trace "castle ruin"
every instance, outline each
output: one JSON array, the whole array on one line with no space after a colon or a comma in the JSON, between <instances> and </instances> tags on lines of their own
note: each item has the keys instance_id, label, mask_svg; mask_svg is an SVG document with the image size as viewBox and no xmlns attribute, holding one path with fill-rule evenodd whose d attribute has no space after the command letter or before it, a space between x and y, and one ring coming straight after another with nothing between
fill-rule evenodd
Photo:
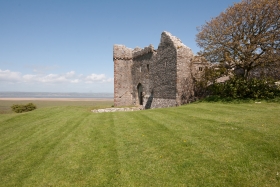
<instances>
[{"instance_id":1,"label":"castle ruin","mask_svg":"<svg viewBox=\"0 0 280 187\"><path fill-rule=\"evenodd\" d=\"M163 32L161 35L161 40L157 50L151 45L143 49L139 48L132 49L128 48L123 45L114 45L113 53L114 67L114 106L143 106L143 109L177 106L188 103L194 100L194 76L199 74L203 67L203 62L200 62L193 53L191 49L186 46L176 37L167 32Z\"/></svg>"}]
</instances>

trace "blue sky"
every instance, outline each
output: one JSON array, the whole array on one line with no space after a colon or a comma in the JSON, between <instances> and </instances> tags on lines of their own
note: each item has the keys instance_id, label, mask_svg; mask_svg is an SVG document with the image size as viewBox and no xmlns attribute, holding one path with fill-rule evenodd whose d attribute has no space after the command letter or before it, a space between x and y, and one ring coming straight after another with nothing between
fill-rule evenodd
<instances>
[{"instance_id":1,"label":"blue sky","mask_svg":"<svg viewBox=\"0 0 280 187\"><path fill-rule=\"evenodd\" d=\"M0 91L71 92L113 92L113 44L122 44L132 48L137 46L142 48L151 44L157 49L162 31L167 31L176 36L196 54L199 50L195 42L196 28L212 18L217 16L229 6L241 0L115 0L0 0Z\"/></svg>"}]
</instances>

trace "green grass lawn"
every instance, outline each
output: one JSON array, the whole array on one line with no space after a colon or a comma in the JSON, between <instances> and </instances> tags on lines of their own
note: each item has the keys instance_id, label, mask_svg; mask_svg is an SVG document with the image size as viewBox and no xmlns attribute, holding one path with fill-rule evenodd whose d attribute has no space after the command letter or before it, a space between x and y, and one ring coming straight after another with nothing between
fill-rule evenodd
<instances>
[{"instance_id":1,"label":"green grass lawn","mask_svg":"<svg viewBox=\"0 0 280 187\"><path fill-rule=\"evenodd\" d=\"M111 107L113 104L112 98L111 100L96 100L88 101L78 100L74 101L68 100L67 101L61 100L0 100L0 114L4 114L13 113L12 109L11 111L11 106L14 104L24 105L30 103L32 103L36 105L39 109L41 108L59 106L80 106L92 108L98 108Z\"/></svg>"},{"instance_id":2,"label":"green grass lawn","mask_svg":"<svg viewBox=\"0 0 280 187\"><path fill-rule=\"evenodd\" d=\"M240 186L280 186L280 103L252 103L234 104L212 103L197 103L174 108L148 110L133 112L99 113L90 113L91 106L50 106L42 107L31 112L19 114L0 114L0 186L156 186Z\"/></svg>"}]
</instances>

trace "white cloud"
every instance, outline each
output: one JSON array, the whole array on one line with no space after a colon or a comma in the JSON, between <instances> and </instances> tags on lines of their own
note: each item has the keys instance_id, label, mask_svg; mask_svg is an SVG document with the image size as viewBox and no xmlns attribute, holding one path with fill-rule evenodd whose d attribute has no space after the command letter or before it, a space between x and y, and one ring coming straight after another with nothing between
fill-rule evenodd
<instances>
[{"instance_id":1,"label":"white cloud","mask_svg":"<svg viewBox=\"0 0 280 187\"><path fill-rule=\"evenodd\" d=\"M75 71L71 71L63 74L27 74L23 75L19 72L13 72L9 70L4 70L4 71L0 69L0 81L3 82L8 82L21 83L19 82L28 83L40 83L47 84L68 83L86 83L90 84L97 83L102 83L113 82L113 78L108 78L103 74L91 74L87 76L82 74L78 75L76 75Z\"/></svg>"},{"instance_id":2,"label":"white cloud","mask_svg":"<svg viewBox=\"0 0 280 187\"><path fill-rule=\"evenodd\" d=\"M75 72L73 71L68 72L66 73L66 77L71 77L75 76Z\"/></svg>"},{"instance_id":3,"label":"white cloud","mask_svg":"<svg viewBox=\"0 0 280 187\"><path fill-rule=\"evenodd\" d=\"M85 81L85 83L89 83L90 85L90 83L101 82L105 83L108 82L113 82L113 79L112 78L108 78L103 74L98 74L100 75L96 74L92 74L88 76L86 76Z\"/></svg>"},{"instance_id":4,"label":"white cloud","mask_svg":"<svg viewBox=\"0 0 280 187\"><path fill-rule=\"evenodd\" d=\"M9 70L1 70L0 68L0 81L11 82L17 82L21 81L21 73L17 72L12 72Z\"/></svg>"},{"instance_id":5,"label":"white cloud","mask_svg":"<svg viewBox=\"0 0 280 187\"><path fill-rule=\"evenodd\" d=\"M101 81L107 78L106 77L104 74L97 75L99 74L92 74L88 76L87 75L85 79L87 83L93 83L91 82Z\"/></svg>"},{"instance_id":6,"label":"white cloud","mask_svg":"<svg viewBox=\"0 0 280 187\"><path fill-rule=\"evenodd\" d=\"M36 80L37 76L35 75L27 74L22 76L24 82L28 82L31 81Z\"/></svg>"},{"instance_id":7,"label":"white cloud","mask_svg":"<svg viewBox=\"0 0 280 187\"><path fill-rule=\"evenodd\" d=\"M72 83L79 83L81 81L79 79L75 79L70 81Z\"/></svg>"},{"instance_id":8,"label":"white cloud","mask_svg":"<svg viewBox=\"0 0 280 187\"><path fill-rule=\"evenodd\" d=\"M65 74L60 75L58 74L50 74L38 77L37 77L38 79L37 80L38 82L47 83L63 83L72 82L72 77L74 76L69 76L69 74L67 73Z\"/></svg>"}]
</instances>

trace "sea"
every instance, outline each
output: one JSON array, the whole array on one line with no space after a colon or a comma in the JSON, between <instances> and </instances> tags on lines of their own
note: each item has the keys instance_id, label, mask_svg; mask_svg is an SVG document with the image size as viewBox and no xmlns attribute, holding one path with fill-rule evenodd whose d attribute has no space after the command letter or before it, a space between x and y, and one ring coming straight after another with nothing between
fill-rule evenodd
<instances>
[{"instance_id":1,"label":"sea","mask_svg":"<svg viewBox=\"0 0 280 187\"><path fill-rule=\"evenodd\" d=\"M67 93L53 92L0 92L0 98L113 98L115 94L111 93L81 93L71 92Z\"/></svg>"}]
</instances>

